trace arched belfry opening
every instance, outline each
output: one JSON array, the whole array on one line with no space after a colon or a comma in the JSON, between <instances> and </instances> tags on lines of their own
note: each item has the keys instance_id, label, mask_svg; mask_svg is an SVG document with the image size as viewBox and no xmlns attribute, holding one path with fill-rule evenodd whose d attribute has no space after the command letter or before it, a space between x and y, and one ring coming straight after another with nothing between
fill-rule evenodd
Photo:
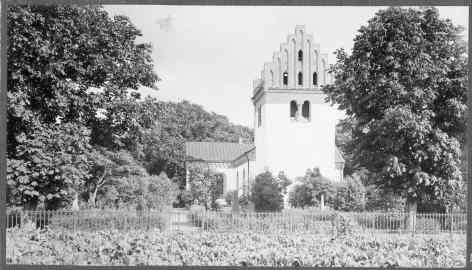
<instances>
[{"instance_id":1,"label":"arched belfry opening","mask_svg":"<svg viewBox=\"0 0 472 270\"><path fill-rule=\"evenodd\" d=\"M304 51L300 50L298 52L298 61L302 62L303 60L303 52Z\"/></svg>"},{"instance_id":2,"label":"arched belfry opening","mask_svg":"<svg viewBox=\"0 0 472 270\"><path fill-rule=\"evenodd\" d=\"M305 100L302 106L302 114L303 118L307 119L305 120L310 120L310 102L306 100L306 102Z\"/></svg>"},{"instance_id":3,"label":"arched belfry opening","mask_svg":"<svg viewBox=\"0 0 472 270\"><path fill-rule=\"evenodd\" d=\"M303 76L302 72L299 72L298 75L298 84L299 86L303 85Z\"/></svg>"},{"instance_id":4,"label":"arched belfry opening","mask_svg":"<svg viewBox=\"0 0 472 270\"><path fill-rule=\"evenodd\" d=\"M294 100L293 99L290 103L290 116L291 118L295 118L297 114L297 110L298 110L296 101Z\"/></svg>"},{"instance_id":5,"label":"arched belfry opening","mask_svg":"<svg viewBox=\"0 0 472 270\"><path fill-rule=\"evenodd\" d=\"M316 72L313 73L313 79L312 77L313 83L313 85L318 85L318 76Z\"/></svg>"},{"instance_id":6,"label":"arched belfry opening","mask_svg":"<svg viewBox=\"0 0 472 270\"><path fill-rule=\"evenodd\" d=\"M283 85L286 86L288 85L288 74L289 73L285 72L283 74Z\"/></svg>"}]
</instances>

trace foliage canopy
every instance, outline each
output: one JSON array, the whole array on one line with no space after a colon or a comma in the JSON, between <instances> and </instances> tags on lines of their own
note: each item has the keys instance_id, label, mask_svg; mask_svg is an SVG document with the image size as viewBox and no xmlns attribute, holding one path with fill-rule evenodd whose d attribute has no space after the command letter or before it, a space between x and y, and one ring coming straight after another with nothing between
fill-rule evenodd
<instances>
[{"instance_id":1,"label":"foliage canopy","mask_svg":"<svg viewBox=\"0 0 472 270\"><path fill-rule=\"evenodd\" d=\"M334 84L324 87L324 91L332 102L338 104L352 120L352 140L350 144L353 161L357 166L364 167L378 176L377 185L383 189L404 196L413 204L420 200L440 199L448 204L448 194L452 194L459 188L461 180L460 166L461 146L463 140L466 105L466 83L467 73L465 51L465 46L460 36L462 29L452 24L450 20L440 18L436 8L408 9L393 7L378 12L366 25L361 27L355 38L351 56L341 49L336 52L338 62L330 69L335 78Z\"/></svg>"}]
</instances>

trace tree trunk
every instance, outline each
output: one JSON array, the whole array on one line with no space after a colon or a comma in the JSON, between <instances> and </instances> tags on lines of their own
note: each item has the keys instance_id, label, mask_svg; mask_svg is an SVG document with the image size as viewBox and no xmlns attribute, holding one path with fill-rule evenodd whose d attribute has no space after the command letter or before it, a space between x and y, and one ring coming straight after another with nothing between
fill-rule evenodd
<instances>
[{"instance_id":1,"label":"tree trunk","mask_svg":"<svg viewBox=\"0 0 472 270\"><path fill-rule=\"evenodd\" d=\"M94 191L90 193L88 202L90 206L95 207L96 205L96 198L98 190L98 186L96 187L95 187Z\"/></svg>"},{"instance_id":2,"label":"tree trunk","mask_svg":"<svg viewBox=\"0 0 472 270\"><path fill-rule=\"evenodd\" d=\"M406 211L407 213L405 223L407 232L408 231L414 232L414 231L416 223L417 203L416 199L407 199L406 204Z\"/></svg>"},{"instance_id":3,"label":"tree trunk","mask_svg":"<svg viewBox=\"0 0 472 270\"><path fill-rule=\"evenodd\" d=\"M99 188L104 185L105 181L105 178L107 174L107 169L105 168L103 173L102 175L97 182L95 186L94 191L89 194L89 197L88 204L93 207L96 207L96 199L98 191Z\"/></svg>"}]
</instances>

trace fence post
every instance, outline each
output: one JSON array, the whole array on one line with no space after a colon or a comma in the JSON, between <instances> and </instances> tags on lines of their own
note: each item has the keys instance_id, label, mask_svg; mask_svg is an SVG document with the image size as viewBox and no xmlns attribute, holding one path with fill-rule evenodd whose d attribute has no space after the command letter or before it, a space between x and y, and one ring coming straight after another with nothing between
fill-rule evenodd
<instances>
[{"instance_id":1,"label":"fence post","mask_svg":"<svg viewBox=\"0 0 472 270\"><path fill-rule=\"evenodd\" d=\"M203 232L204 230L204 213L202 210L200 213L200 218L201 228Z\"/></svg>"},{"instance_id":2,"label":"fence post","mask_svg":"<svg viewBox=\"0 0 472 270\"><path fill-rule=\"evenodd\" d=\"M453 231L454 217L452 211L450 214L450 231L451 241L452 239Z\"/></svg>"},{"instance_id":3,"label":"fence post","mask_svg":"<svg viewBox=\"0 0 472 270\"><path fill-rule=\"evenodd\" d=\"M74 211L72 213L72 229L74 233L76 230L76 219L79 217L76 217L77 213L78 212Z\"/></svg>"},{"instance_id":4,"label":"fence post","mask_svg":"<svg viewBox=\"0 0 472 270\"><path fill-rule=\"evenodd\" d=\"M371 221L372 221L371 224L372 224L371 229L373 233L375 230L375 226L376 216L374 212L371 216L372 216Z\"/></svg>"}]
</instances>

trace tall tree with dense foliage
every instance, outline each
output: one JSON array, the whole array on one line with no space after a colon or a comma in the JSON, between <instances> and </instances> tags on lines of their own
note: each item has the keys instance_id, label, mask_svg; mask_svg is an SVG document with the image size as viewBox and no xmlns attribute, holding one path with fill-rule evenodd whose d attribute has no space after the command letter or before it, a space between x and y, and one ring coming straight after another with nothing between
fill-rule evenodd
<instances>
[{"instance_id":1,"label":"tall tree with dense foliage","mask_svg":"<svg viewBox=\"0 0 472 270\"><path fill-rule=\"evenodd\" d=\"M254 207L256 211L279 211L283 209L283 192L277 179L273 176L271 172L265 172L256 176L253 184L251 189L251 193L250 200L254 203Z\"/></svg>"},{"instance_id":2,"label":"tall tree with dense foliage","mask_svg":"<svg viewBox=\"0 0 472 270\"><path fill-rule=\"evenodd\" d=\"M355 119L352 134L353 162L368 169L378 177L377 186L403 196L407 199L407 207L411 213L415 212L417 203L422 200L445 199L460 186L461 178L460 167L466 108L466 77L467 73L465 44L461 39L462 28L454 25L450 20L442 19L436 8L408 9L393 7L378 12L366 25L361 27L355 38L351 56L341 49L337 51L337 63L330 69L335 78L334 84L324 87L324 91L332 102L338 104L340 109L345 110L348 116Z\"/></svg>"},{"instance_id":3,"label":"tall tree with dense foliage","mask_svg":"<svg viewBox=\"0 0 472 270\"><path fill-rule=\"evenodd\" d=\"M66 123L62 125L38 125L37 129L27 134L23 134L17 138L19 143L14 159L9 159L7 170L8 195L10 204L21 205L33 210L41 202L49 209L62 206L62 200L72 200L71 193L76 194L89 176L87 153L91 150L88 141L89 130L70 123Z\"/></svg>"},{"instance_id":4,"label":"tall tree with dense foliage","mask_svg":"<svg viewBox=\"0 0 472 270\"><path fill-rule=\"evenodd\" d=\"M10 5L7 13L8 27L8 58L7 89L8 105L7 135L8 181L11 201L30 201L29 205L36 205L38 201L65 195L66 186L81 184L64 182L77 178L82 181L89 168L85 167L86 162L71 161L67 166L56 166L53 160L59 160L61 156L78 150L79 146L90 143L102 145L105 143L96 138L97 118L103 110L107 110L119 101L139 98L132 90L144 86L155 88L155 83L158 79L154 71L151 55L151 45L136 43L136 38L142 34L125 16L116 16L111 19L101 6L70 6L66 5L46 6L28 6ZM42 171L46 166L55 167L54 174L43 175L34 173ZM72 170L78 177L68 178ZM113 138L122 138L122 133L116 133ZM50 185L59 188L51 192ZM35 145L33 152L26 150ZM39 160L48 156L52 159ZM129 129L122 126L123 131ZM14 198L17 194L21 198Z\"/></svg>"}]
</instances>

